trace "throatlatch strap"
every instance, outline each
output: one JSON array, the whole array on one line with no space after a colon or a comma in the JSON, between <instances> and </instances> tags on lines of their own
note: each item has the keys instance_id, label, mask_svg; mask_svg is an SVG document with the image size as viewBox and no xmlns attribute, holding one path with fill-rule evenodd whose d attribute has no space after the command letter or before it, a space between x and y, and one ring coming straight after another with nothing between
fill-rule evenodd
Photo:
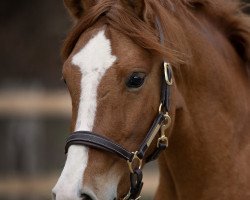
<instances>
[{"instance_id":1,"label":"throatlatch strap","mask_svg":"<svg viewBox=\"0 0 250 200\"><path fill-rule=\"evenodd\" d=\"M143 181L142 183L143 176L142 171L139 169L135 170L134 169L134 173L131 173L130 176L131 186L130 191L130 195L129 199L135 199L139 197L143 186Z\"/></svg>"},{"instance_id":2,"label":"throatlatch strap","mask_svg":"<svg viewBox=\"0 0 250 200\"><path fill-rule=\"evenodd\" d=\"M158 147L157 148L152 154L147 157L145 161L146 163L156 160L159 156L161 152L167 148L167 145L164 143L162 143L160 142Z\"/></svg>"}]
</instances>

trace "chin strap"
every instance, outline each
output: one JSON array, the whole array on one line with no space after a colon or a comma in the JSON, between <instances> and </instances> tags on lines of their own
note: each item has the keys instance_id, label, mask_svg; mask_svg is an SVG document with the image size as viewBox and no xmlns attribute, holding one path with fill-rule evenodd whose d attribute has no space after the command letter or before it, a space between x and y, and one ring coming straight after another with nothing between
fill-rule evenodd
<instances>
[{"instance_id":1,"label":"chin strap","mask_svg":"<svg viewBox=\"0 0 250 200\"><path fill-rule=\"evenodd\" d=\"M144 161L146 163L157 159L160 153L167 148L168 144L168 139L165 134L167 129L171 126L171 119L169 115L170 105L170 87L173 83L172 76L172 71L171 67L169 63L164 62L163 66L164 68L164 74L162 83L161 102L159 108L159 112L154 121L145 138L137 151L131 152L124 148L120 145L114 142L107 138L95 133L87 131L80 131L72 133L67 139L65 149L65 153L67 153L70 146L74 144L79 145L84 145L90 147L107 151L115 154L127 161L130 173L130 189L127 195L122 200L136 200L140 199L140 195L143 184L142 180L143 176L142 171L142 165ZM158 134L160 133L157 141L157 145L155 151L151 154L149 156L145 157L147 151Z\"/></svg>"},{"instance_id":2,"label":"chin strap","mask_svg":"<svg viewBox=\"0 0 250 200\"><path fill-rule=\"evenodd\" d=\"M142 197L140 196L143 185L142 178L143 180L143 176L142 171L141 169L137 169L132 172L134 173L130 173L130 189L128 193L123 199L124 200L138 200Z\"/></svg>"}]
</instances>

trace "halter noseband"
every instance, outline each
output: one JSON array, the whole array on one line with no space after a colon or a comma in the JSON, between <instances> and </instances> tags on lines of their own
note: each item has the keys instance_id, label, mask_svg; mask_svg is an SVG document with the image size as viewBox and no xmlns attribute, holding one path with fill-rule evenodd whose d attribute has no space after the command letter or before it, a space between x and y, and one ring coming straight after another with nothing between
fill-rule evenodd
<instances>
[{"instance_id":1,"label":"halter noseband","mask_svg":"<svg viewBox=\"0 0 250 200\"><path fill-rule=\"evenodd\" d=\"M117 144L109 139L95 133L87 131L78 131L71 134L66 141L65 152L66 154L71 145L84 145L93 148L104 150L115 154L119 156L127 161L130 172L130 189L127 195L122 200L136 200L140 199L140 195L143 184L142 180L143 176L141 167L143 162L147 163L156 159L157 159L160 153L167 148L168 144L168 139L165 134L166 129L171 125L171 119L169 115L170 105L170 87L173 82L171 64L164 62L163 65L164 70L162 83L161 94L161 102L159 108L159 112L154 121L145 138L141 144L138 150L134 152L130 152L118 144ZM145 158L146 152L155 138L160 131L160 133L157 142L157 146L154 152L150 155Z\"/></svg>"}]
</instances>

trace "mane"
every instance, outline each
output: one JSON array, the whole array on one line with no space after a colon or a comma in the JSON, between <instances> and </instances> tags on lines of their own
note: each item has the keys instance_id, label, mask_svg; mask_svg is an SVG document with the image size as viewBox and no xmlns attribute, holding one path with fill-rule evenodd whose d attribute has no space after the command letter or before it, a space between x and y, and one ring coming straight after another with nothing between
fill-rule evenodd
<instances>
[{"instance_id":1,"label":"mane","mask_svg":"<svg viewBox=\"0 0 250 200\"><path fill-rule=\"evenodd\" d=\"M250 17L242 11L250 5L241 2L238 0L182 0L192 7L207 15L217 26L222 32L229 41L242 60L248 65L250 64Z\"/></svg>"},{"instance_id":2,"label":"mane","mask_svg":"<svg viewBox=\"0 0 250 200\"><path fill-rule=\"evenodd\" d=\"M180 64L186 62L190 56L188 43L183 25L192 23L193 20L200 21L195 17L195 13L199 12L207 16L223 33L243 61L249 64L250 60L250 18L242 12L242 5L239 1L233 0L151 0L145 1L145 7L147 15L145 20L143 20L132 12L132 10L122 5L120 1L112 0L104 0L98 2L95 6L91 7L79 20L68 36L64 44L62 53L64 60L68 57L72 51L81 34L88 29L90 29L96 23L101 20L105 24L109 25L113 28L120 31L132 39L136 43L150 52L166 58L174 64ZM159 37L159 33L155 30L156 18L160 22L165 40L165 44L161 44Z\"/></svg>"}]
</instances>

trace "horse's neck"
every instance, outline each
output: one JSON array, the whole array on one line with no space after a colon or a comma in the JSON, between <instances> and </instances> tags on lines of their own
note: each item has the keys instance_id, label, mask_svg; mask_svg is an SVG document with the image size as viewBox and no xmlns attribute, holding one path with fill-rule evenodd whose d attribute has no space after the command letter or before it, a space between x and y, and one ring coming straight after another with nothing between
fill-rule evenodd
<instances>
[{"instance_id":1,"label":"horse's neck","mask_svg":"<svg viewBox=\"0 0 250 200\"><path fill-rule=\"evenodd\" d=\"M175 73L175 87L173 92L174 106L174 126L169 139L169 147L159 161L160 165L161 177L159 190L156 199L168 199L172 200L179 199L191 200L198 199L221 199L219 200L228 199L233 200L250 199L250 193L249 189L250 179L250 174L249 170L250 162L250 131L249 84L244 68L240 63L240 60L227 40L223 37L221 33L214 28L209 24L204 24L204 30L199 32L201 37L194 38L190 32L190 40L193 56L191 66L183 66L180 71Z\"/></svg>"}]
</instances>

